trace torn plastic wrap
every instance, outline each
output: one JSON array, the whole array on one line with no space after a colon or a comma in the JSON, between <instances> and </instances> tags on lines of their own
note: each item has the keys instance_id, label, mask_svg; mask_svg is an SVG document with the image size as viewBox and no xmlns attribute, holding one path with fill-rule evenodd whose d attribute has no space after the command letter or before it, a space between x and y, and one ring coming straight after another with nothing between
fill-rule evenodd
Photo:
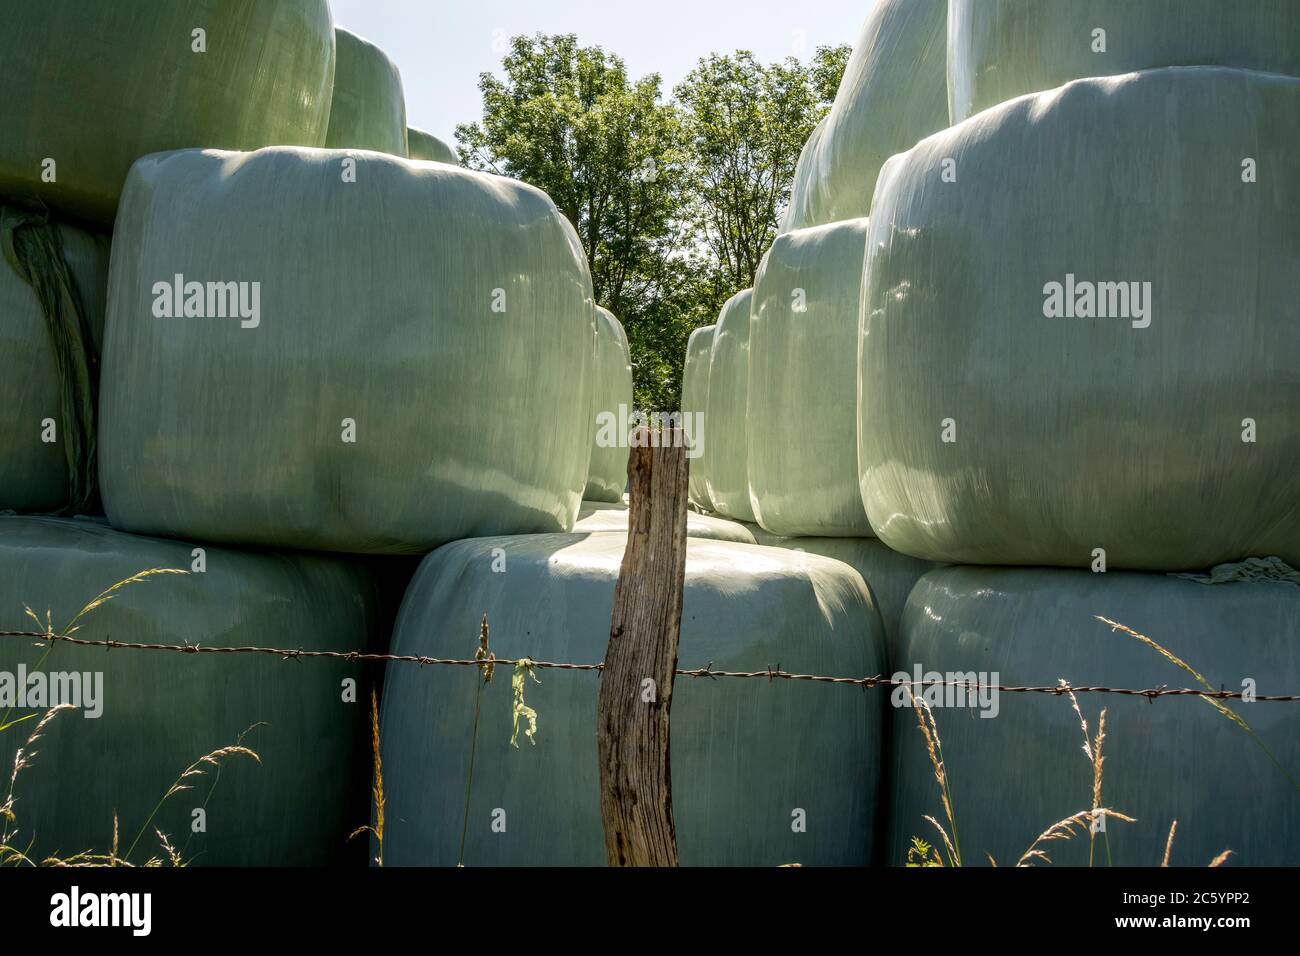
<instances>
[{"instance_id":1,"label":"torn plastic wrap","mask_svg":"<svg viewBox=\"0 0 1300 956\"><path fill-rule=\"evenodd\" d=\"M0 381L0 510L79 513L97 508L96 437L99 355L102 341L109 256L109 240L14 207L0 206L0 351L16 364Z\"/></svg>"}]
</instances>

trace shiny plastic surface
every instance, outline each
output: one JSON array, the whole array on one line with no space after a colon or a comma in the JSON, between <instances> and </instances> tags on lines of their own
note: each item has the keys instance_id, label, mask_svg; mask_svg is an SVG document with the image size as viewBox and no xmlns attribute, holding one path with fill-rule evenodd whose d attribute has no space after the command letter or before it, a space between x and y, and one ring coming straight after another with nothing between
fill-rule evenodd
<instances>
[{"instance_id":1,"label":"shiny plastic surface","mask_svg":"<svg viewBox=\"0 0 1300 956\"><path fill-rule=\"evenodd\" d=\"M707 511L713 510L707 489L706 470L708 466L710 443L710 431L707 413L710 363L716 324L696 328L689 336L684 366L681 396L681 408L684 417L703 413L705 425L699 455L689 461L689 498L699 507Z\"/></svg>"},{"instance_id":2,"label":"shiny plastic surface","mask_svg":"<svg viewBox=\"0 0 1300 956\"><path fill-rule=\"evenodd\" d=\"M592 437L587 426L595 334L590 275L576 235L544 192L514 180L377 154L279 148L248 154L188 151L151 156L136 165L124 196L114 247L101 398L100 470L106 513L120 529L218 541L359 552L418 553L467 535L569 530L578 510ZM242 317L160 318L153 313L171 297L175 274L190 282L242 282L248 299L259 281L260 315L254 328ZM341 179L354 161L356 182Z\"/></svg>"},{"instance_id":3,"label":"shiny plastic surface","mask_svg":"<svg viewBox=\"0 0 1300 956\"><path fill-rule=\"evenodd\" d=\"M752 289L746 289L730 297L721 310L711 350L705 441L708 452L708 464L705 470L706 489L714 512L735 520L752 522L755 518L750 500L747 470L747 441L746 424L749 377L749 336Z\"/></svg>"},{"instance_id":4,"label":"shiny plastic surface","mask_svg":"<svg viewBox=\"0 0 1300 956\"><path fill-rule=\"evenodd\" d=\"M51 346L47 323L36 295L0 255L0 354L22 363L22 369L0 377L0 510L31 511L54 511L67 502L69 494L68 466L61 443L42 441L45 419L54 419L56 439L61 425L61 390L58 365ZM65 225L58 228L66 262L84 306L97 353L102 341L109 256L108 239Z\"/></svg>"},{"instance_id":5,"label":"shiny plastic surface","mask_svg":"<svg viewBox=\"0 0 1300 956\"><path fill-rule=\"evenodd\" d=\"M1085 81L990 109L892 159L880 178L869 233L859 360L859 466L866 509L878 537L897 551L953 563L1092 566L1102 549L1108 567L1192 571L1251 555L1275 555L1300 566L1300 435L1293 426L1300 401L1300 179L1295 173L1300 141L1300 80L1220 68L1174 68ZM955 183L940 180L946 158L954 160ZM1248 182L1243 157L1252 159L1257 181Z\"/></svg>"},{"instance_id":6,"label":"shiny plastic surface","mask_svg":"<svg viewBox=\"0 0 1300 956\"><path fill-rule=\"evenodd\" d=\"M868 216L875 182L880 168L890 156L907 149L926 136L949 125L946 92L946 0L876 0L856 42L830 112L806 145L792 190L792 204L782 226L787 230Z\"/></svg>"},{"instance_id":7,"label":"shiny plastic surface","mask_svg":"<svg viewBox=\"0 0 1300 956\"><path fill-rule=\"evenodd\" d=\"M621 499L618 503L606 502L584 501L572 531L576 533L596 533L613 532L627 534L630 508ZM751 544L755 544L755 539L744 524L717 516L687 511L687 536Z\"/></svg>"},{"instance_id":8,"label":"shiny plastic surface","mask_svg":"<svg viewBox=\"0 0 1300 956\"><path fill-rule=\"evenodd\" d=\"M454 148L439 138L428 132L412 127L407 127L407 137L409 158L417 160L443 162L453 165L459 165L459 159Z\"/></svg>"},{"instance_id":9,"label":"shiny plastic surface","mask_svg":"<svg viewBox=\"0 0 1300 956\"><path fill-rule=\"evenodd\" d=\"M867 219L857 219L780 234L764 257L756 277L751 307L749 377L747 412L747 474L756 522L776 535L871 536L857 478L856 429L857 327Z\"/></svg>"},{"instance_id":10,"label":"shiny plastic surface","mask_svg":"<svg viewBox=\"0 0 1300 956\"><path fill-rule=\"evenodd\" d=\"M608 309L596 306L596 351L592 411L589 421L593 441L584 499L595 501L621 502L626 485L629 450L621 433L621 424L633 412L633 382L628 341L622 325Z\"/></svg>"},{"instance_id":11,"label":"shiny plastic surface","mask_svg":"<svg viewBox=\"0 0 1300 956\"><path fill-rule=\"evenodd\" d=\"M884 698L854 690L783 681L676 678L673 689L671 747L674 817L682 865L864 864L872 853ZM472 657L482 614L489 615L491 650L499 657L528 656L536 660L598 662L608 645L614 587L626 541L620 534L488 537L449 544L426 558L404 600L394 638L395 653ZM879 620L858 576L835 561L756 546L691 538L688 542L679 659L681 668L760 669L779 661L785 669L837 674L873 673L884 664ZM519 734L518 749L511 748L511 671L497 664L495 677L482 689L465 865L603 865L605 856L599 804L595 717L599 680L597 672L538 670L539 684L528 680L524 702L537 710L536 746ZM386 674L383 707L383 763L388 797L385 865L455 865L461 837L478 674L469 668L392 668ZM509 836L493 831L494 808L506 809ZM807 832L793 832L794 808L806 811Z\"/></svg>"},{"instance_id":12,"label":"shiny plastic surface","mask_svg":"<svg viewBox=\"0 0 1300 956\"><path fill-rule=\"evenodd\" d=\"M5 95L0 98L0 197L37 203L101 227L111 227L127 172L138 156L192 146L244 150L279 144L318 146L324 144L330 109L335 60L333 23L326 0L142 0L88 3L81 0L6 2L1 18L0 59L5 71ZM195 52L194 30L202 28L206 52ZM52 159L55 182L44 181Z\"/></svg>"},{"instance_id":13,"label":"shiny plastic surface","mask_svg":"<svg viewBox=\"0 0 1300 956\"><path fill-rule=\"evenodd\" d=\"M163 855L153 828L166 832L185 860L198 865L311 866L365 858L345 843L346 834L365 818L369 775L367 706L361 664L319 659L288 662L253 654L217 655L105 649L4 638L0 640L0 670L16 677L22 665L31 674L101 673L96 697L100 717L85 717L86 707L58 713L42 733L35 760L17 779L15 808L22 846L34 840L29 856L109 850L117 814L123 855L148 821L129 863ZM372 579L355 563L317 556L243 552L208 546L203 573L157 575L123 587L78 622L82 639L220 646L289 646L311 650L376 649L376 605ZM122 534L94 520L0 516L0 629L33 630L25 603L62 630L102 590L152 567L193 569L192 544ZM165 802L150 823L153 808L185 769L207 753L242 740L261 760L233 755L184 782L194 789ZM0 760L9 768L45 707L0 707L0 717L36 716L0 733ZM192 809L206 807L208 831L192 833ZM343 701L343 680L356 680L357 702Z\"/></svg>"},{"instance_id":14,"label":"shiny plastic surface","mask_svg":"<svg viewBox=\"0 0 1300 956\"><path fill-rule=\"evenodd\" d=\"M984 109L1020 95L1052 89L1073 80L1169 66L1226 66L1294 75L1300 74L1300 5L1291 0L975 0L950 0L948 28L948 88L950 116L954 124Z\"/></svg>"},{"instance_id":15,"label":"shiny plastic surface","mask_svg":"<svg viewBox=\"0 0 1300 956\"><path fill-rule=\"evenodd\" d=\"M1300 660L1295 653L1300 587L1287 583L1245 582L1207 585L1157 574L966 567L934 570L919 581L905 610L898 671L971 675L1006 686L1055 686L1062 678L1076 686L1197 688L1203 685L1154 649L1094 618L1100 613L1151 638L1199 672L1212 687L1242 692L1247 680L1258 695L1294 693L1300 685ZM1106 709L1101 805L1137 818L1136 824L1108 818L1094 848L1098 865L1158 867L1173 820L1178 820L1170 865L1204 867L1224 849L1234 850L1228 866L1300 865L1300 807L1294 787L1300 776L1300 714L1291 704L1222 702L1247 722L1255 737L1201 699L1076 695L1093 737L1101 708ZM965 864L1012 866L1041 832L1070 814L1093 809L1091 764L1083 752L1079 718L1067 696L1002 693L993 719L964 708L933 706ZM949 827L914 711L906 706L893 712L890 780L892 807L886 840L888 863L901 866L912 834L930 841L935 830L922 817L931 814ZM1057 866L1087 865L1090 841L1086 823L1082 833L1043 845Z\"/></svg>"},{"instance_id":16,"label":"shiny plastic surface","mask_svg":"<svg viewBox=\"0 0 1300 956\"><path fill-rule=\"evenodd\" d=\"M341 28L336 28L337 58L332 103L325 145L333 149L369 149L404 157L408 156L405 100L400 74L395 64L379 47Z\"/></svg>"}]
</instances>

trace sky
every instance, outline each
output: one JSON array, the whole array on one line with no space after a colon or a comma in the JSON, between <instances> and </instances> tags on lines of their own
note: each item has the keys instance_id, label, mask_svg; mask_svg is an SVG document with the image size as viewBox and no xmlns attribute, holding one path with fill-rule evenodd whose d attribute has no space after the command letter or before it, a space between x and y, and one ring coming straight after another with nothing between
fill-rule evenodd
<instances>
[{"instance_id":1,"label":"sky","mask_svg":"<svg viewBox=\"0 0 1300 956\"><path fill-rule=\"evenodd\" d=\"M852 43L875 0L458 0L329 0L336 24L377 44L396 62L403 79L409 125L431 132L453 145L455 125L480 118L481 100L477 85L480 72L498 72L508 37L536 33L575 33L583 45L598 45L622 57L634 78L656 71L663 77L665 96L706 53L749 49L764 63L794 55L806 61L817 46Z\"/></svg>"}]
</instances>

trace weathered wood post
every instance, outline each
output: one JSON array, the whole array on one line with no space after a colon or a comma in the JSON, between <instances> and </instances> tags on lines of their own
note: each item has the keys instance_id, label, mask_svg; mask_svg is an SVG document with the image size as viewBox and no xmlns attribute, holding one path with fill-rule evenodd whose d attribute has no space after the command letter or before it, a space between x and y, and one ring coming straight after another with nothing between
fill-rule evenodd
<instances>
[{"instance_id":1,"label":"weathered wood post","mask_svg":"<svg viewBox=\"0 0 1300 956\"><path fill-rule=\"evenodd\" d=\"M686 546L688 466L684 437L680 429L652 430L641 428L634 433L629 458L630 507L628 540L615 591L610 636L599 687L597 733L603 826L609 864L615 866L677 866L669 757L669 722L682 608Z\"/></svg>"}]
</instances>

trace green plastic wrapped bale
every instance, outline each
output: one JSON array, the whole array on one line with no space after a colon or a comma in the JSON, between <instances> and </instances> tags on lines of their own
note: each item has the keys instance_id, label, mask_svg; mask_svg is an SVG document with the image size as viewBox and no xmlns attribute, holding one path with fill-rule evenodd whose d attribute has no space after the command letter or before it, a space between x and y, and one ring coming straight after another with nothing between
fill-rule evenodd
<instances>
[{"instance_id":1,"label":"green plastic wrapped bale","mask_svg":"<svg viewBox=\"0 0 1300 956\"><path fill-rule=\"evenodd\" d=\"M77 708L59 712L43 730L32 763L19 774L14 789L17 839L10 841L36 860L86 851L108 853L118 819L120 855L137 865L163 853L154 829L166 834L185 861L203 865L316 865L365 859L346 835L365 820L369 779L367 686L360 664L328 659L285 660L264 654L199 654L38 644L27 638L0 638L0 725L19 719L0 734L0 761L9 769L48 706L68 702ZM62 632L100 592L145 570L174 567L188 574L155 574L120 587L77 621L76 638L144 643L286 647L307 650L375 650L376 595L369 575L358 564L318 556L243 552L123 534L95 520L0 516L0 630L40 630L24 611L25 604ZM183 781L189 788L154 808L187 768L218 748L239 743L260 759L230 754ZM206 830L193 832L200 806ZM355 702L345 699L349 680L355 683Z\"/></svg>"},{"instance_id":2,"label":"green plastic wrapped bale","mask_svg":"<svg viewBox=\"0 0 1300 956\"><path fill-rule=\"evenodd\" d=\"M856 396L858 315L867 220L857 219L780 234L764 257L756 277L751 308L748 404L746 422L748 479L755 520L774 534L854 537L872 535L858 485L856 443Z\"/></svg>"},{"instance_id":3,"label":"green plastic wrapped bale","mask_svg":"<svg viewBox=\"0 0 1300 956\"><path fill-rule=\"evenodd\" d=\"M824 130L828 117L823 117L818 123L802 148L792 183L789 203L783 215L779 233L784 233L800 227L813 216L811 204L812 174L818 159L818 142Z\"/></svg>"},{"instance_id":4,"label":"green plastic wrapped bale","mask_svg":"<svg viewBox=\"0 0 1300 956\"><path fill-rule=\"evenodd\" d=\"M455 150L447 143L430 133L413 127L407 127L407 135L409 158L416 160L442 162L452 165L459 165L459 159Z\"/></svg>"},{"instance_id":5,"label":"green plastic wrapped bale","mask_svg":"<svg viewBox=\"0 0 1300 956\"><path fill-rule=\"evenodd\" d=\"M187 150L144 158L137 164L126 187L115 237L101 396L100 472L106 514L122 530L283 547L382 553L423 553L447 541L480 534L567 531L578 511L592 437L587 424L596 335L590 274L576 234L545 193L518 181L378 154L278 148L245 154Z\"/></svg>"},{"instance_id":6,"label":"green plastic wrapped bale","mask_svg":"<svg viewBox=\"0 0 1300 956\"><path fill-rule=\"evenodd\" d=\"M892 662L896 659L899 628L904 608L913 587L923 575L939 566L934 562L919 559L894 551L876 539L869 537L849 538L800 536L796 537L776 537L768 535L755 542L768 546L806 552L841 561L859 573L872 593L873 601L881 616L886 643L887 659Z\"/></svg>"},{"instance_id":7,"label":"green plastic wrapped bale","mask_svg":"<svg viewBox=\"0 0 1300 956\"><path fill-rule=\"evenodd\" d=\"M1225 66L1300 76L1300 5L1293 0L1097 0L950 0L947 58L949 109L953 123L1016 96L1052 89L1074 79L1112 75L1167 66Z\"/></svg>"},{"instance_id":8,"label":"green plastic wrapped bale","mask_svg":"<svg viewBox=\"0 0 1300 956\"><path fill-rule=\"evenodd\" d=\"M900 552L953 563L1101 566L1157 570L1197 569L1259 553L1300 565L1300 376L1300 227L1300 80L1222 68L1172 68L1079 82L994 107L892 159L882 175L869 228L859 361L859 466L864 502L876 536ZM943 168L955 169L956 182L941 182Z\"/></svg>"},{"instance_id":9,"label":"green plastic wrapped bale","mask_svg":"<svg viewBox=\"0 0 1300 956\"><path fill-rule=\"evenodd\" d=\"M1263 695L1296 693L1300 686L1300 661L1295 652L1300 587L1279 580L1210 584L1140 573L961 567L932 571L919 581L904 612L899 670L926 680L971 680L1006 686L1055 686L1061 678L1076 686L1206 689L1206 685L1151 646L1096 619L1100 614L1153 640L1199 673L1210 688ZM1170 864L1203 867L1226 848L1234 851L1228 865L1300 865L1300 712L1293 704L1231 701L1215 702L1187 697L1152 699L1080 692L1077 702L1094 738L1101 708L1106 710L1101 806L1137 819L1133 824L1109 817L1093 848L1094 860L1119 866L1158 866L1172 825L1177 822ZM964 863L1013 865L1043 831L1073 813L1094 810L1092 763L1082 751L1081 719L1067 696L1002 693L971 709L930 691ZM935 842L927 814L948 824L914 709L895 693L889 780L892 794L887 841L889 864L903 864L912 835ZM1088 865L1089 823L1070 840L1042 844L1055 865Z\"/></svg>"},{"instance_id":10,"label":"green plastic wrapped bale","mask_svg":"<svg viewBox=\"0 0 1300 956\"><path fill-rule=\"evenodd\" d=\"M178 148L207 147L244 150L279 144L319 146L324 143L330 113L335 61L333 26L327 0L138 0L98 3L81 0L7 2L1 15L0 58L6 73L5 95L0 100L0 196L46 207L102 228L112 226L124 180L132 163L141 155Z\"/></svg>"},{"instance_id":11,"label":"green plastic wrapped bale","mask_svg":"<svg viewBox=\"0 0 1300 956\"><path fill-rule=\"evenodd\" d=\"M109 240L67 225L51 225L12 207L0 207L0 353L16 364L0 381L0 511L45 512L92 505L97 496L93 477L95 373L102 341L109 256ZM9 252L17 255L27 275L46 287L47 303L7 260ZM19 233L30 229L41 233L39 241L25 244Z\"/></svg>"},{"instance_id":12,"label":"green plastic wrapped bale","mask_svg":"<svg viewBox=\"0 0 1300 956\"><path fill-rule=\"evenodd\" d=\"M725 517L748 522L755 520L750 499L747 466L746 410L748 401L750 317L752 289L746 289L730 297L722 307L711 349L705 443L708 450L708 463L705 469L706 489L713 511Z\"/></svg>"},{"instance_id":13,"label":"green plastic wrapped bale","mask_svg":"<svg viewBox=\"0 0 1300 956\"><path fill-rule=\"evenodd\" d=\"M572 530L577 533L599 533L612 532L626 534L628 530L629 506L621 501L617 503L584 501ZM687 511L687 536L751 544L755 544L755 539L744 524L717 516Z\"/></svg>"},{"instance_id":14,"label":"green plastic wrapped bale","mask_svg":"<svg viewBox=\"0 0 1300 956\"><path fill-rule=\"evenodd\" d=\"M689 416L697 416L690 420L699 421L701 415L707 424L707 406L709 390L709 371L716 325L709 325L693 330L688 340L682 380L681 409L684 420ZM696 457L689 460L689 498L698 507L706 511L713 511L713 506L707 490L706 471L710 454L707 431L699 440L700 444Z\"/></svg>"},{"instance_id":15,"label":"green plastic wrapped bale","mask_svg":"<svg viewBox=\"0 0 1300 956\"><path fill-rule=\"evenodd\" d=\"M325 145L332 149L368 149L407 158L408 150L405 99L400 74L395 63L376 45L341 28L336 28L337 64L334 76L333 96Z\"/></svg>"},{"instance_id":16,"label":"green plastic wrapped bale","mask_svg":"<svg viewBox=\"0 0 1300 956\"><path fill-rule=\"evenodd\" d=\"M868 216L876 177L886 160L948 124L946 84L946 0L877 0L863 27L847 65L831 110L808 142L799 162L788 212L783 224L784 231Z\"/></svg>"},{"instance_id":17,"label":"green plastic wrapped bale","mask_svg":"<svg viewBox=\"0 0 1300 956\"><path fill-rule=\"evenodd\" d=\"M628 341L622 325L609 310L598 306L596 310L596 351L592 411L589 421L594 436L584 498L593 501L621 502L627 479L629 452L624 435L620 435L621 423L627 421L633 410L633 382Z\"/></svg>"},{"instance_id":18,"label":"green plastic wrapped bale","mask_svg":"<svg viewBox=\"0 0 1300 956\"><path fill-rule=\"evenodd\" d=\"M865 864L873 853L884 697L855 688L782 681L677 677L673 690L670 753L677 841L683 865ZM497 537L454 542L427 557L405 597L394 636L394 653L464 658L474 655L482 615L488 616L491 650L499 657L582 663L600 662L607 648L614 590L626 540L620 534ZM493 680L482 688L464 860L465 865L602 865L606 860L600 811L595 724L599 673L541 669L526 683L524 705L536 710L537 732L530 744L521 721L517 750L512 745L511 669L498 664ZM786 670L841 675L876 673L884 664L879 619L857 574L835 561L751 545L688 539L678 667L757 671L779 662ZM466 784L480 676L471 668L416 668L392 665L386 676L382 715L386 808L385 865L456 865L466 812Z\"/></svg>"}]
</instances>

